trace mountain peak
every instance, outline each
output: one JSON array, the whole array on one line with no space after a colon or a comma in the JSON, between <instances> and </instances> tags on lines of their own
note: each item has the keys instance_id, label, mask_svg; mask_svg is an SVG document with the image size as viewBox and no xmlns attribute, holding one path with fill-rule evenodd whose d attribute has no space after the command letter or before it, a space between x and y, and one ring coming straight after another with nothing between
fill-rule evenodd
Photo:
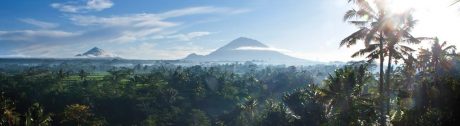
<instances>
[{"instance_id":1,"label":"mountain peak","mask_svg":"<svg viewBox=\"0 0 460 126\"><path fill-rule=\"evenodd\" d=\"M103 52L103 50L95 46L96 47L94 47L91 49L90 50L98 51L102 50Z\"/></svg>"},{"instance_id":2,"label":"mountain peak","mask_svg":"<svg viewBox=\"0 0 460 126\"><path fill-rule=\"evenodd\" d=\"M313 62L289 56L277 51L273 50L269 50L268 46L256 40L249 38L243 37L239 37L226 45L214 51L207 55L198 55L193 53L187 56L184 60L195 61L201 62L204 61L259 61L269 63L287 63L292 64L299 63L303 64L308 63L313 63ZM246 50L245 47L253 48L255 49L250 49Z\"/></svg>"},{"instance_id":3,"label":"mountain peak","mask_svg":"<svg viewBox=\"0 0 460 126\"><path fill-rule=\"evenodd\" d=\"M245 37L240 37L232 41L226 45L219 49L224 50L231 50L236 49L240 47L264 47L264 48L268 47L268 46L254 39L249 38Z\"/></svg>"},{"instance_id":4,"label":"mountain peak","mask_svg":"<svg viewBox=\"0 0 460 126\"><path fill-rule=\"evenodd\" d=\"M97 47L93 47L93 48L82 54L77 54L76 56L94 57L114 57L114 55L113 55L110 53L109 53L102 49Z\"/></svg>"},{"instance_id":5,"label":"mountain peak","mask_svg":"<svg viewBox=\"0 0 460 126\"><path fill-rule=\"evenodd\" d=\"M257 41L257 40L246 37L240 37L232 41L244 41L248 40Z\"/></svg>"}]
</instances>

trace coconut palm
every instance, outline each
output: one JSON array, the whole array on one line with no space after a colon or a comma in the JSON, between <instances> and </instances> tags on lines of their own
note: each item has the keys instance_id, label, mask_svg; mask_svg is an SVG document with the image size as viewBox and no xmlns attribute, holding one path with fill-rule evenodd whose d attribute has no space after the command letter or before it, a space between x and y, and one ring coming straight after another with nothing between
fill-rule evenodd
<instances>
[{"instance_id":1,"label":"coconut palm","mask_svg":"<svg viewBox=\"0 0 460 126\"><path fill-rule=\"evenodd\" d=\"M325 80L326 87L322 91L327 104L327 115L334 120L332 120L331 124L338 125L371 125L375 119L371 116L358 116L361 115L375 115L373 107L373 102L369 99L368 94L362 92L362 88L366 82L367 83L371 76L371 75L367 70L367 64L361 65L355 66L346 66L343 68L337 70Z\"/></svg>"},{"instance_id":2,"label":"coconut palm","mask_svg":"<svg viewBox=\"0 0 460 126\"><path fill-rule=\"evenodd\" d=\"M291 124L295 118L295 116L292 113L287 106L279 102L275 102L272 100L267 100L265 104L267 106L265 111L262 117L263 117L261 121L261 125L266 126L280 126L293 125Z\"/></svg>"},{"instance_id":3,"label":"coconut palm","mask_svg":"<svg viewBox=\"0 0 460 126\"><path fill-rule=\"evenodd\" d=\"M81 125L85 125L89 124L90 120L90 119L94 114L90 112L90 110L89 106L78 104L71 104L73 105L68 105L64 111L64 120L61 121L61 123L71 122L79 126Z\"/></svg>"},{"instance_id":4,"label":"coconut palm","mask_svg":"<svg viewBox=\"0 0 460 126\"><path fill-rule=\"evenodd\" d=\"M386 84L385 91L387 93L386 96L391 96L392 92L390 87L391 85L392 62L394 58L396 63L399 59L407 60L410 57L412 52L415 51L415 50L405 45L403 45L403 43L408 44L419 44L420 40L418 39L424 39L422 38L416 38L410 34L411 30L412 30L416 23L416 21L412 18L411 13L411 11L406 11L405 13L393 15L392 20L394 25L395 23L394 32L387 32L386 34L387 38L387 42L384 49L384 52L388 58L387 70L385 80ZM389 115L390 105L390 98L392 97L387 97L389 98L385 100L386 104L386 114Z\"/></svg>"},{"instance_id":5,"label":"coconut palm","mask_svg":"<svg viewBox=\"0 0 460 126\"><path fill-rule=\"evenodd\" d=\"M447 42L445 41L441 44L440 45L439 40L440 39L436 38L434 39L434 43L431 48L431 60L430 64L432 67L434 71L435 84L437 85L439 80L438 75L440 70L439 67L441 67L445 69L449 69L452 65L450 61L449 63L449 58L453 56L455 56L458 54L455 54L456 46L454 45L447 45Z\"/></svg>"},{"instance_id":6,"label":"coconut palm","mask_svg":"<svg viewBox=\"0 0 460 126\"><path fill-rule=\"evenodd\" d=\"M434 39L434 43L432 46L431 51L432 49L431 64L436 72L436 69L437 71L439 66L440 66L444 68L448 68L449 66L448 62L446 62L450 59L448 58L457 55L456 53L455 55L456 46L454 45L447 45L447 42L445 41L441 44L439 43L439 39L437 38Z\"/></svg>"},{"instance_id":7,"label":"coconut palm","mask_svg":"<svg viewBox=\"0 0 460 126\"><path fill-rule=\"evenodd\" d=\"M419 49L419 53L417 59L420 61L417 63L417 67L419 71L434 71L439 70L439 66L445 69L448 69L450 65L448 61L449 59L460 55L455 53L456 49L456 45L447 45L447 42L443 42L441 45L438 38L433 38L433 43L431 49Z\"/></svg>"},{"instance_id":8,"label":"coconut palm","mask_svg":"<svg viewBox=\"0 0 460 126\"><path fill-rule=\"evenodd\" d=\"M0 125L7 125L11 126L15 125L19 125L20 118L20 114L15 111L14 101L8 98L4 97L4 93L2 92L1 91L0 98Z\"/></svg>"},{"instance_id":9,"label":"coconut palm","mask_svg":"<svg viewBox=\"0 0 460 126\"><path fill-rule=\"evenodd\" d=\"M432 55L430 50L429 49L425 49L421 48L419 50L418 57L417 55L418 62L416 62L417 65L416 66L418 71L423 72L427 71L428 70L430 66L431 56Z\"/></svg>"},{"instance_id":10,"label":"coconut palm","mask_svg":"<svg viewBox=\"0 0 460 126\"><path fill-rule=\"evenodd\" d=\"M34 103L28 110L28 111L25 115L25 126L46 126L51 125L51 120L52 122L51 115L52 114L45 114L44 110L43 109L40 105L39 103Z\"/></svg>"},{"instance_id":11,"label":"coconut palm","mask_svg":"<svg viewBox=\"0 0 460 126\"><path fill-rule=\"evenodd\" d=\"M255 115L257 108L257 100L249 96L250 97L244 98L246 102L239 105L238 108L240 111L241 112L238 118L238 125L246 126L249 125L254 125L254 122L256 122L256 115Z\"/></svg>"},{"instance_id":12,"label":"coconut palm","mask_svg":"<svg viewBox=\"0 0 460 126\"><path fill-rule=\"evenodd\" d=\"M409 47L401 44L403 42L411 44L416 44L421 43L419 39L412 36L410 33L416 22L411 15L410 10L400 14L391 13L386 6L386 1L384 0L374 1L373 6L370 6L371 2L364 0L349 0L349 2L353 2L358 6L358 10L353 9L348 11L344 16L344 20L359 27L361 29L341 41L341 46L347 45L347 47L356 44L357 40L364 40L365 48L360 50L352 55L352 57L367 55L366 57L370 62L378 58L380 59L379 90L383 101L384 96L389 96L390 84L390 79L392 64L392 59L402 59L410 54L410 52L415 51ZM381 113L386 113L382 115L381 124L383 123L385 117L383 115L388 114L389 100L390 99L386 98L386 106L382 105ZM383 67L384 55L388 56L388 62L386 76L385 80L386 84L384 84L384 74Z\"/></svg>"},{"instance_id":13,"label":"coconut palm","mask_svg":"<svg viewBox=\"0 0 460 126\"><path fill-rule=\"evenodd\" d=\"M310 84L310 85L306 86L305 88L299 89L291 93L285 94L282 99L283 101L289 109L295 118L294 122L292 122L296 125L307 125L318 126L323 124L327 121L325 112L326 108L325 108L323 100L324 100L321 95L321 92L318 86Z\"/></svg>"},{"instance_id":14,"label":"coconut palm","mask_svg":"<svg viewBox=\"0 0 460 126\"><path fill-rule=\"evenodd\" d=\"M366 0L348 0L348 1L356 4L358 9L352 9L346 12L344 16L344 21L347 21L354 25L359 27L360 29L347 37L341 41L340 46L345 46L349 47L356 44L358 40L363 40L366 49L358 50L362 55L369 54L367 57L369 61L373 61L374 59L379 58L380 60L379 86L379 90L381 101L384 101L385 97L384 88L384 72L383 68L384 56L383 48L385 43L385 36L386 32L392 32L393 28L391 21L389 16L387 15L388 11L385 6L385 3L381 1L376 1L372 3ZM386 125L385 107L382 102L380 112L381 112L380 125Z\"/></svg>"},{"instance_id":15,"label":"coconut palm","mask_svg":"<svg viewBox=\"0 0 460 126\"><path fill-rule=\"evenodd\" d=\"M399 59L405 59L405 57L409 57L411 52L416 51L408 46L402 44L404 43L409 44L418 44L420 43L420 39L425 39L423 38L416 38L410 34L411 31L415 25L416 21L411 17L410 11L405 12L407 13L400 14L393 16L393 19L396 19L394 23L397 24L397 25L393 33L389 33L387 34L388 38L388 42L386 43L385 52L388 57L387 79L387 83L389 83L389 76L391 73L392 59L398 60Z\"/></svg>"}]
</instances>

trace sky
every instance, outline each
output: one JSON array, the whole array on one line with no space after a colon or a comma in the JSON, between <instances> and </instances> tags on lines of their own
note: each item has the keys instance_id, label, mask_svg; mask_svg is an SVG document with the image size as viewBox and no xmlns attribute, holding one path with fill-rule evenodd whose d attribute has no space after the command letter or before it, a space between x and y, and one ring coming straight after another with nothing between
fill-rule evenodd
<instances>
[{"instance_id":1,"label":"sky","mask_svg":"<svg viewBox=\"0 0 460 126\"><path fill-rule=\"evenodd\" d=\"M28 57L69 58L86 51L94 47L98 47L121 57L131 59L149 59L160 60L185 58L190 52L205 55L239 37L248 37L259 41L283 53L300 58L319 61L338 61L359 60L360 58L351 59L350 55L361 47L345 48L339 48L339 42L348 35L357 30L357 28L342 20L344 13L353 7L345 0L284 0L280 1L268 0L140 0L133 1L121 0L16 0L2 0L0 6L0 49L0 57ZM460 46L460 37L458 30L460 26L460 10L458 5L450 6L451 0L400 0L393 6L397 9L404 8L417 8L414 17L419 21L413 32L414 36L432 37L437 36L443 41ZM428 46L429 41L421 45Z\"/></svg>"}]
</instances>

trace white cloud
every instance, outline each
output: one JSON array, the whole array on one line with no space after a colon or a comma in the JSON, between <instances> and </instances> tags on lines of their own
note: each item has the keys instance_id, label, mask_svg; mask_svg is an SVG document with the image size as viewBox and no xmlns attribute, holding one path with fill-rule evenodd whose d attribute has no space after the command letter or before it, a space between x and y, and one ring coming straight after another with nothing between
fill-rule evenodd
<instances>
[{"instance_id":1,"label":"white cloud","mask_svg":"<svg viewBox=\"0 0 460 126\"><path fill-rule=\"evenodd\" d=\"M20 30L0 31L0 43L10 43L18 41L23 44L16 44L15 49L10 52L14 54L35 57L72 57L76 54L81 53L80 51L96 45L107 45L108 47L103 49L110 50L124 58L145 59L175 59L182 58L191 53L206 53L211 52L204 48L196 46L190 43L169 43L162 45L165 40L160 40L154 37L161 37L161 39L171 39L175 41L188 41L212 34L210 32L200 31L185 33L177 32L182 29L181 25L194 23L190 21L184 22L174 22L168 19L175 17L196 15L201 14L228 14L243 13L245 9L237 9L213 7L193 7L181 9L173 10L162 13L147 13L105 16L99 16L76 14L67 15L70 21L78 27L78 31L53 29L59 27L46 22L30 19L22 19L20 21L38 26L38 29ZM88 11L89 10L76 9L74 5L78 3L67 3L64 5L69 5L69 11L78 12ZM59 4L61 8L64 4ZM168 44L178 44L173 46Z\"/></svg>"},{"instance_id":2,"label":"white cloud","mask_svg":"<svg viewBox=\"0 0 460 126\"><path fill-rule=\"evenodd\" d=\"M233 50L253 50L268 51L275 51L285 53L291 53L292 51L284 49L280 49L271 47L254 47L247 46L243 47L239 47Z\"/></svg>"},{"instance_id":3,"label":"white cloud","mask_svg":"<svg viewBox=\"0 0 460 126\"><path fill-rule=\"evenodd\" d=\"M325 62L330 61L348 61L352 59L349 54L347 50L340 50L344 52L339 55L338 55L334 53L326 52L301 52L284 49L275 48L271 47L240 47L235 49L236 50L250 50L269 51L276 51L284 54L287 55L298 58L312 60L317 61L321 61ZM361 58L355 58L358 59L363 59Z\"/></svg>"},{"instance_id":4,"label":"white cloud","mask_svg":"<svg viewBox=\"0 0 460 126\"><path fill-rule=\"evenodd\" d=\"M212 33L210 32L206 32L203 31L199 32L193 32L182 34L184 33L171 35L155 36L151 38L155 39L176 39L180 41L188 41L198 38L209 35Z\"/></svg>"},{"instance_id":5,"label":"white cloud","mask_svg":"<svg viewBox=\"0 0 460 126\"><path fill-rule=\"evenodd\" d=\"M120 16L102 17L92 16L74 15L70 17L70 20L74 22L75 24L83 26L96 26L115 27L139 27L137 28L146 27L168 27L175 26L178 24L176 23L168 22L164 21L160 18L154 14L149 14L143 13L145 14L136 14Z\"/></svg>"},{"instance_id":6,"label":"white cloud","mask_svg":"<svg viewBox=\"0 0 460 126\"><path fill-rule=\"evenodd\" d=\"M111 8L113 6L113 2L110 0L87 0L86 3L76 2L58 3L53 3L52 2L51 7L58 9L59 11L71 13L82 13L92 11L101 11L105 9Z\"/></svg>"},{"instance_id":7,"label":"white cloud","mask_svg":"<svg viewBox=\"0 0 460 126\"><path fill-rule=\"evenodd\" d=\"M0 55L1 58L29 58L30 56L19 54L14 54L10 55Z\"/></svg>"},{"instance_id":8,"label":"white cloud","mask_svg":"<svg viewBox=\"0 0 460 126\"><path fill-rule=\"evenodd\" d=\"M87 26L102 27L114 30L120 33L116 36L105 41L112 42L121 43L132 42L138 40L144 40L148 38L156 38L177 39L181 41L189 41L195 38L211 34L208 32L194 32L185 34L181 34L169 35L172 33L164 33L169 29L175 27L181 26L183 24L178 22L166 21L170 18L184 16L202 14L233 14L242 13L250 10L244 9L236 9L220 7L215 7L204 6L200 7L192 7L180 9L173 10L161 13L146 13L136 14L122 15L103 17L98 16L76 15L71 15L70 19L74 24L82 26ZM156 35L153 37L151 36Z\"/></svg>"},{"instance_id":9,"label":"white cloud","mask_svg":"<svg viewBox=\"0 0 460 126\"><path fill-rule=\"evenodd\" d=\"M232 8L218 7L206 6L202 6L200 7L193 7L175 10L169 11L164 13L158 14L158 17L163 18L169 18L183 16L199 14L222 13L220 14L238 14L248 12L251 10L247 9L238 9Z\"/></svg>"},{"instance_id":10,"label":"white cloud","mask_svg":"<svg viewBox=\"0 0 460 126\"><path fill-rule=\"evenodd\" d=\"M36 26L40 28L47 29L55 28L59 26L58 24L46 22L37 20L35 19L28 18L24 19L20 19L21 22L22 20L22 22Z\"/></svg>"},{"instance_id":11,"label":"white cloud","mask_svg":"<svg viewBox=\"0 0 460 126\"><path fill-rule=\"evenodd\" d=\"M13 50L16 56L29 57L33 57L50 58L48 57L59 58L72 57L75 55L78 48L73 45L65 45L45 44L33 44L25 47L18 48Z\"/></svg>"},{"instance_id":12,"label":"white cloud","mask_svg":"<svg viewBox=\"0 0 460 126\"><path fill-rule=\"evenodd\" d=\"M183 58L192 53L204 54L212 51L214 50L205 49L201 47L188 45L186 46L178 46L169 48L165 48L157 47L157 45L153 43L143 43L139 45L131 47L124 48L123 50L119 50L115 52L117 54L122 57L126 58L139 59L145 59L166 60L173 60Z\"/></svg>"},{"instance_id":13,"label":"white cloud","mask_svg":"<svg viewBox=\"0 0 460 126\"><path fill-rule=\"evenodd\" d=\"M137 40L143 39L148 36L155 34L158 34L166 29L180 25L177 23L164 21L156 16L155 14L133 14L131 15L117 16L105 17L89 16L75 15L70 17L70 20L74 22L76 25L85 26L101 27L112 30L111 32L117 32L116 36L107 39L106 41L109 42L123 43L136 41Z\"/></svg>"},{"instance_id":14,"label":"white cloud","mask_svg":"<svg viewBox=\"0 0 460 126\"><path fill-rule=\"evenodd\" d=\"M0 40L4 40L23 41L35 41L40 38L42 39L44 38L48 39L52 39L68 37L75 36L79 34L80 33L73 33L64 31L54 30L19 30L15 31L0 31Z\"/></svg>"},{"instance_id":15,"label":"white cloud","mask_svg":"<svg viewBox=\"0 0 460 126\"><path fill-rule=\"evenodd\" d=\"M180 23L175 23L166 21L164 20L171 18L185 16L203 14L236 14L250 11L247 9L237 9L221 7L216 7L202 6L200 7L192 7L174 10L169 11L161 13L146 13L116 16L104 17L90 16L76 15L70 16L70 20L74 22L75 24L85 26L93 25L112 26L122 26L141 27L164 26L164 27L175 26Z\"/></svg>"}]
</instances>

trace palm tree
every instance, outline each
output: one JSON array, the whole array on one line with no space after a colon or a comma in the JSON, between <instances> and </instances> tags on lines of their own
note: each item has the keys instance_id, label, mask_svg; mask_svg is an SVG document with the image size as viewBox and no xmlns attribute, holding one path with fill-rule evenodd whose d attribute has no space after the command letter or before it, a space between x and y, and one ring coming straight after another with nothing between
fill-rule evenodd
<instances>
[{"instance_id":1,"label":"palm tree","mask_svg":"<svg viewBox=\"0 0 460 126\"><path fill-rule=\"evenodd\" d=\"M456 46L454 45L447 45L447 42L445 41L441 44L439 43L439 39L437 38L434 39L434 44L433 44L431 49L432 51L431 62L433 66L434 69L437 70L437 68L440 64L443 68L447 68L449 66L446 64L450 56L451 57L457 55L454 53L456 49Z\"/></svg>"},{"instance_id":2,"label":"palm tree","mask_svg":"<svg viewBox=\"0 0 460 126\"><path fill-rule=\"evenodd\" d=\"M355 45L358 40L364 40L365 49L360 50L362 55L369 53L368 57L370 62L374 60L374 59L379 58L380 60L379 86L379 91L381 100L379 101L384 101L385 97L384 88L384 69L383 71L384 54L383 50L385 39L384 35L388 32L392 32L393 28L390 18L387 15L388 11L386 9L385 4L381 1L376 1L373 3L366 0L348 0L348 2L352 2L357 5L358 9L352 9L346 12L344 16L344 21L348 21L352 24L361 28L347 37L341 41L340 45L341 47L345 45L348 47ZM382 125L386 125L385 106L382 102L380 110L381 114L380 123ZM371 4L373 4L376 8L372 8Z\"/></svg>"},{"instance_id":3,"label":"palm tree","mask_svg":"<svg viewBox=\"0 0 460 126\"><path fill-rule=\"evenodd\" d=\"M424 49L420 48L419 51L417 58L418 60L416 67L417 67L418 71L423 72L427 71L428 70L430 66L431 56L432 55L430 50L428 49Z\"/></svg>"},{"instance_id":4,"label":"palm tree","mask_svg":"<svg viewBox=\"0 0 460 126\"><path fill-rule=\"evenodd\" d=\"M456 45L447 45L447 42L443 42L442 44L439 43L439 39L437 38L433 38L433 43L431 49L419 49L419 53L417 58L419 61L417 65L418 69L418 71L434 71L439 70L439 66L445 69L448 69L450 65L448 61L449 61L449 59L460 55L455 53L456 49Z\"/></svg>"},{"instance_id":5,"label":"palm tree","mask_svg":"<svg viewBox=\"0 0 460 126\"><path fill-rule=\"evenodd\" d=\"M328 115L336 119L335 125L362 125L363 122L365 126L366 125L371 125L373 122L373 118L370 116L358 116L361 115L374 115L373 110L373 104L369 98L366 93L362 93L362 88L368 81L372 75L367 71L367 65L365 64L354 66L346 66L343 68L337 70L325 80L326 88L322 90L325 99L328 107L327 110Z\"/></svg>"},{"instance_id":6,"label":"palm tree","mask_svg":"<svg viewBox=\"0 0 460 126\"><path fill-rule=\"evenodd\" d=\"M399 44L403 42L411 44L416 44L420 43L419 38L413 37L410 33L416 22L412 17L410 10L400 14L391 13L386 6L386 0L374 1L374 9L367 0L349 0L349 2L353 2L357 4L358 10L353 9L348 11L344 16L344 20L349 22L359 27L361 29L341 41L341 46L346 45L348 47L355 44L357 40L364 40L365 48L360 50L352 55L352 57L362 56L367 54L368 61L370 62L378 58L380 59L380 66L379 89L383 101L386 101L386 106L382 104L382 115L381 124L384 125L384 114L389 115L389 98L384 98L384 96L389 96L390 86L390 79L392 64L392 59L402 59L405 57L409 57L410 53L415 50L407 46ZM383 79L384 74L383 67L384 55L388 56L388 62L385 81ZM374 41L378 41L378 43L371 43ZM354 18L359 20L349 20Z\"/></svg>"},{"instance_id":7,"label":"palm tree","mask_svg":"<svg viewBox=\"0 0 460 126\"><path fill-rule=\"evenodd\" d=\"M4 93L2 92L1 91L0 98L0 125L10 125L8 126L18 125L20 120L20 114L15 111L14 101L8 98L4 97Z\"/></svg>"},{"instance_id":8,"label":"palm tree","mask_svg":"<svg viewBox=\"0 0 460 126\"><path fill-rule=\"evenodd\" d=\"M456 46L454 45L450 45L448 46L446 41L445 41L441 44L439 43L439 39L437 38L434 39L434 44L432 45L431 52L431 64L434 71L435 79L435 83L437 86L438 82L438 71L440 70L439 67L441 67L445 69L448 69L451 65L449 61L449 57L455 56L458 54L455 54Z\"/></svg>"},{"instance_id":9,"label":"palm tree","mask_svg":"<svg viewBox=\"0 0 460 126\"><path fill-rule=\"evenodd\" d=\"M255 117L255 115L257 107L257 100L249 96L250 97L245 98L246 102L240 105L239 106L240 112L241 112L238 118L239 123L241 123L238 125L254 125L256 115Z\"/></svg>"},{"instance_id":10,"label":"palm tree","mask_svg":"<svg viewBox=\"0 0 460 126\"><path fill-rule=\"evenodd\" d=\"M384 53L388 56L388 60L386 76L385 80L386 84L385 91L388 98L385 100L386 104L386 114L389 115L390 105L390 97L392 93L390 86L391 86L392 61L394 58L396 62L399 58L404 60L408 59L404 57L409 57L411 56L411 52L415 51L415 50L407 46L402 44L402 42L409 44L419 44L421 38L416 38L411 35L410 32L413 28L414 27L416 22L412 17L410 13L412 12L410 11L406 11L405 13L399 14L392 16L393 22L396 26L394 32L387 32L386 36L388 36L386 46L385 44Z\"/></svg>"},{"instance_id":11,"label":"palm tree","mask_svg":"<svg viewBox=\"0 0 460 126\"><path fill-rule=\"evenodd\" d=\"M28 111L25 115L25 125L28 126L44 126L51 125L51 120L52 122L51 115L52 114L45 114L43 109L40 105L39 103L34 103L28 110Z\"/></svg>"},{"instance_id":12,"label":"palm tree","mask_svg":"<svg viewBox=\"0 0 460 126\"><path fill-rule=\"evenodd\" d=\"M275 102L272 100L267 100L265 104L266 104L266 109L263 116L262 115L263 119L261 121L261 125L266 126L280 126L293 125L291 124L295 118L295 116L292 113L287 106L279 102Z\"/></svg>"},{"instance_id":13,"label":"palm tree","mask_svg":"<svg viewBox=\"0 0 460 126\"><path fill-rule=\"evenodd\" d=\"M311 84L303 88L295 91L284 95L282 100L286 105L289 108L290 112L295 119L293 123L295 124L293 125L310 125L317 126L322 125L327 121L326 118L326 109L323 103L324 103L321 94L320 88L315 85Z\"/></svg>"},{"instance_id":14,"label":"palm tree","mask_svg":"<svg viewBox=\"0 0 460 126\"><path fill-rule=\"evenodd\" d=\"M64 119L60 122L63 123L69 123L74 124L78 126L83 125L88 125L91 123L91 119L94 118L94 114L91 111L90 107L86 105L76 104L71 104L73 105L68 105L65 109L63 115L64 115Z\"/></svg>"}]
</instances>

